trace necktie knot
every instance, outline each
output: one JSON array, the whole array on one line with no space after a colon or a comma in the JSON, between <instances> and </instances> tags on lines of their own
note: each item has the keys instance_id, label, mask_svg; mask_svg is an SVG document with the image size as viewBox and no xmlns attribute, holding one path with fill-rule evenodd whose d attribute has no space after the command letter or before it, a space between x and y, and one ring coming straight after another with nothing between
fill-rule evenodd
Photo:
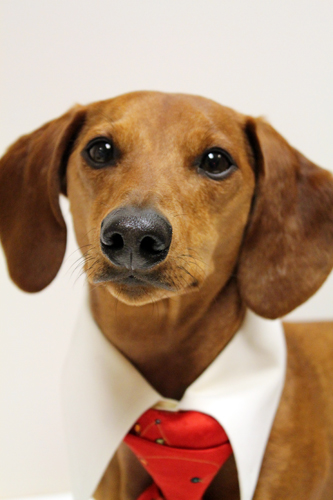
<instances>
[{"instance_id":1,"label":"necktie knot","mask_svg":"<svg viewBox=\"0 0 333 500\"><path fill-rule=\"evenodd\" d=\"M154 484L141 495L138 500L157 500L161 499L170 500L201 500L204 492L220 468L231 454L232 450L227 435L221 426L213 417L199 412L191 411L172 412L161 410L150 409L141 416L126 437L125 441L154 480Z\"/></svg>"}]
</instances>

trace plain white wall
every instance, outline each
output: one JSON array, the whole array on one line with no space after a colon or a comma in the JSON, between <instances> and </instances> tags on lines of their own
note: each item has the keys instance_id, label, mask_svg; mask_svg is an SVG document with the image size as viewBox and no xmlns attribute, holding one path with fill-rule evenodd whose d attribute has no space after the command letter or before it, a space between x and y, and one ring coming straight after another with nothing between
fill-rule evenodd
<instances>
[{"instance_id":1,"label":"plain white wall","mask_svg":"<svg viewBox=\"0 0 333 500\"><path fill-rule=\"evenodd\" d=\"M249 114L264 115L296 147L318 164L333 169L332 141L333 119L332 23L333 3L310 0L195 0L148 0L134 1L96 0L90 1L68 0L10 0L1 4L1 81L0 85L1 123L0 146L1 152L20 135L61 114L76 102L85 103L106 98L132 90L151 89L201 94ZM19 291L8 279L4 259L0 260L1 382L0 433L0 497L8 497L64 491L70 489L61 420L58 386L62 364L84 285L74 261L79 257L71 231L64 265L54 283L38 295L29 295ZM332 300L333 282L332 276L316 296L291 315L293 319L333 318ZM68 203L63 202L66 220L70 223Z\"/></svg>"}]
</instances>

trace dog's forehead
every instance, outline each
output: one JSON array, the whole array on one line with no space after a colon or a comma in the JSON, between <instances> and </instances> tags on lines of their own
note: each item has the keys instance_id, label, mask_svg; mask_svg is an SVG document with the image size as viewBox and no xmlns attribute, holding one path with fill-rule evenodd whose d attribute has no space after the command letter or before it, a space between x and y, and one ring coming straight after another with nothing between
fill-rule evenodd
<instances>
[{"instance_id":1,"label":"dog's forehead","mask_svg":"<svg viewBox=\"0 0 333 500\"><path fill-rule=\"evenodd\" d=\"M209 99L193 95L160 93L161 92L133 92L105 101L101 101L90 106L88 117L89 127L101 127L110 125L115 129L133 134L135 131L155 137L160 133L166 138L168 134L172 135L176 133L178 136L198 133L203 135L212 134L218 131L229 137L238 136L241 132L241 128L243 121L243 115L227 107L221 105Z\"/></svg>"}]
</instances>

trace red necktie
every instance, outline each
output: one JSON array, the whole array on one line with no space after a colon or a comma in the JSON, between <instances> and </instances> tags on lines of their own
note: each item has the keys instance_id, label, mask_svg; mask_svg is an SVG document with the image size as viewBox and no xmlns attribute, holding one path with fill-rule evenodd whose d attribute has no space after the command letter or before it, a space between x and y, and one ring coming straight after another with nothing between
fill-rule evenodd
<instances>
[{"instance_id":1,"label":"red necktie","mask_svg":"<svg viewBox=\"0 0 333 500\"><path fill-rule=\"evenodd\" d=\"M138 420L124 440L136 455L142 464L154 480L153 484L141 494L138 500L195 500L201 500L205 491L220 468L231 454L232 449L226 434L218 422L212 417L205 414L193 411L185 411L173 412L150 409L143 414Z\"/></svg>"}]
</instances>

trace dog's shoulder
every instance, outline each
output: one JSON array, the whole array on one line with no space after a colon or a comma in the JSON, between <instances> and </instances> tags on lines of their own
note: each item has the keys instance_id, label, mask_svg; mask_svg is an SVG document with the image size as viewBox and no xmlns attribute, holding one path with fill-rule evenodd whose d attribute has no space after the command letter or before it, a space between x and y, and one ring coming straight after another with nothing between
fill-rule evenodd
<instances>
[{"instance_id":1,"label":"dog's shoulder","mask_svg":"<svg viewBox=\"0 0 333 500\"><path fill-rule=\"evenodd\" d=\"M301 323L287 322L283 322L283 326L286 333L286 335L306 335L329 336L333 336L333 320L331 321L305 322Z\"/></svg>"},{"instance_id":2,"label":"dog's shoulder","mask_svg":"<svg viewBox=\"0 0 333 500\"><path fill-rule=\"evenodd\" d=\"M323 362L328 361L328 366L333 372L333 321L320 321L318 322L290 323L283 323L288 349L300 351L315 362L320 360Z\"/></svg>"},{"instance_id":3,"label":"dog's shoulder","mask_svg":"<svg viewBox=\"0 0 333 500\"><path fill-rule=\"evenodd\" d=\"M287 368L285 384L263 463L256 499L267 498L266 490L267 484L271 484L277 474L283 476L286 490L284 498L306 498L308 491L319 491L318 488L325 489L324 495L317 498L331 498L332 484L323 486L321 477L333 477L333 467L329 457L333 446L333 402L332 398L333 376L333 322L326 322L292 323L284 323L284 327L287 346ZM307 481L295 481L295 471L301 471ZM290 443L298 443L292 447Z\"/></svg>"},{"instance_id":4,"label":"dog's shoulder","mask_svg":"<svg viewBox=\"0 0 333 500\"><path fill-rule=\"evenodd\" d=\"M298 409L309 413L308 418L313 421L320 417L325 422L329 422L328 428L333 429L333 401L331 396L333 384L333 321L323 321L321 322L293 323L284 323L287 346L287 371L286 382L282 402L288 400L288 407L298 406ZM330 430L332 444L333 446L333 434Z\"/></svg>"},{"instance_id":5,"label":"dog's shoulder","mask_svg":"<svg viewBox=\"0 0 333 500\"><path fill-rule=\"evenodd\" d=\"M313 377L314 371L319 378L321 384L327 385L327 389L331 391L333 380L333 321L321 321L319 322L289 323L283 323L287 343L288 355L288 364L291 369L294 369L305 377L309 376Z\"/></svg>"}]
</instances>

